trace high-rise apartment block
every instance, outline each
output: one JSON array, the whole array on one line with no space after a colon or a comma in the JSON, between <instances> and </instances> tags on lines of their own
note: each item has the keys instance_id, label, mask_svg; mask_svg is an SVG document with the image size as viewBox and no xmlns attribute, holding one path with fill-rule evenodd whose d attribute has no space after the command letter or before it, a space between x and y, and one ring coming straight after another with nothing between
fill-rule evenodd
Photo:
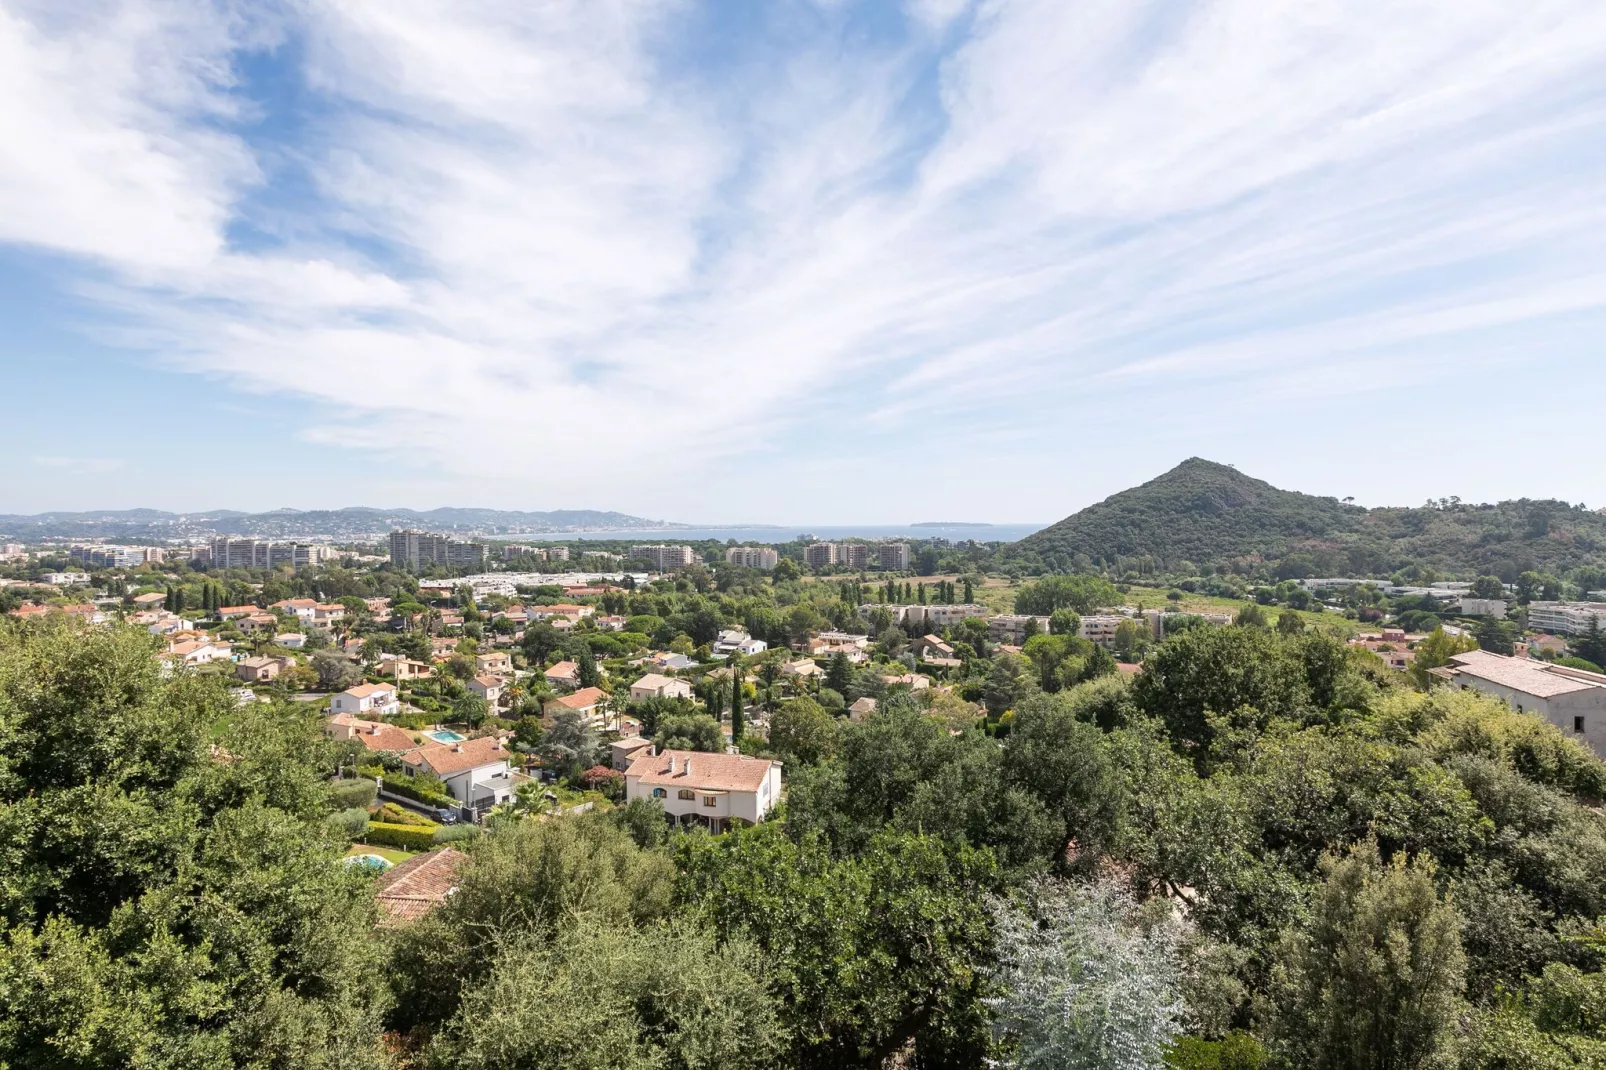
<instances>
[{"instance_id":1,"label":"high-rise apartment block","mask_svg":"<svg viewBox=\"0 0 1606 1070\"><path fill-rule=\"evenodd\" d=\"M694 563L696 559L694 552L689 546L679 545L639 545L631 547L629 555L632 559L642 559L648 561L655 570L666 571L686 567Z\"/></svg>"},{"instance_id":2,"label":"high-rise apartment block","mask_svg":"<svg viewBox=\"0 0 1606 1070\"><path fill-rule=\"evenodd\" d=\"M221 537L212 541L210 561L213 567L219 569L242 568L273 568L285 565L295 568L311 567L338 557L338 552L331 546L290 541L279 541Z\"/></svg>"},{"instance_id":3,"label":"high-rise apartment block","mask_svg":"<svg viewBox=\"0 0 1606 1070\"><path fill-rule=\"evenodd\" d=\"M114 568L132 568L147 563L162 563L165 559L165 550L155 547L137 547L106 545L85 545L71 547L70 558L91 567Z\"/></svg>"},{"instance_id":4,"label":"high-rise apartment block","mask_svg":"<svg viewBox=\"0 0 1606 1070\"><path fill-rule=\"evenodd\" d=\"M727 562L746 567L767 570L775 568L779 559L778 552L772 548L764 547L734 547L727 550L726 555Z\"/></svg>"},{"instance_id":5,"label":"high-rise apartment block","mask_svg":"<svg viewBox=\"0 0 1606 1070\"><path fill-rule=\"evenodd\" d=\"M483 543L461 540L449 536L410 530L399 530L390 533L390 561L398 567L415 568L434 565L482 567L485 563L486 547Z\"/></svg>"},{"instance_id":6,"label":"high-rise apartment block","mask_svg":"<svg viewBox=\"0 0 1606 1070\"><path fill-rule=\"evenodd\" d=\"M909 568L909 546L905 543L887 543L879 545L876 549L877 563L882 570L902 571Z\"/></svg>"},{"instance_id":7,"label":"high-rise apartment block","mask_svg":"<svg viewBox=\"0 0 1606 1070\"><path fill-rule=\"evenodd\" d=\"M811 567L828 567L836 562L837 545L829 542L817 542L806 545L803 552L805 564Z\"/></svg>"}]
</instances>

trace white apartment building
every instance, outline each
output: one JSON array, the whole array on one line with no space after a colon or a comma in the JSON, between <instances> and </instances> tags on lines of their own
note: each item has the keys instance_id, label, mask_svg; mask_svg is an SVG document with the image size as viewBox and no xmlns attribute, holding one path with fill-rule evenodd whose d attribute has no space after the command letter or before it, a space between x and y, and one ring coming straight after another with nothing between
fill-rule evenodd
<instances>
[{"instance_id":1,"label":"white apartment building","mask_svg":"<svg viewBox=\"0 0 1606 1070\"><path fill-rule=\"evenodd\" d=\"M696 561L696 556L690 546L680 545L659 545L633 545L629 552L629 558L647 560L656 571L668 571L689 566Z\"/></svg>"},{"instance_id":2,"label":"white apartment building","mask_svg":"<svg viewBox=\"0 0 1606 1070\"><path fill-rule=\"evenodd\" d=\"M161 548L106 545L82 545L72 547L69 553L70 558L89 567L133 568L146 563L162 563L165 559L165 553Z\"/></svg>"},{"instance_id":3,"label":"white apartment building","mask_svg":"<svg viewBox=\"0 0 1606 1070\"><path fill-rule=\"evenodd\" d=\"M1479 650L1453 655L1448 666L1428 670L1434 675L1462 688L1472 688L1504 699L1520 712L1537 713L1568 735L1586 742L1598 756L1606 756L1606 676L1526 658L1509 657Z\"/></svg>"},{"instance_id":4,"label":"white apartment building","mask_svg":"<svg viewBox=\"0 0 1606 1070\"><path fill-rule=\"evenodd\" d=\"M1458 612L1465 615L1492 617L1496 619L1505 619L1507 615L1507 607L1504 599L1487 599L1468 597L1460 598Z\"/></svg>"},{"instance_id":5,"label":"white apartment building","mask_svg":"<svg viewBox=\"0 0 1606 1070\"><path fill-rule=\"evenodd\" d=\"M805 564L810 567L821 568L831 566L837 562L837 544L828 542L817 542L806 545L803 552Z\"/></svg>"},{"instance_id":6,"label":"white apartment building","mask_svg":"<svg viewBox=\"0 0 1606 1070\"><path fill-rule=\"evenodd\" d=\"M337 551L331 546L293 541L278 541L241 538L220 537L212 541L210 548L210 561L214 567L223 569L238 568L271 568L288 565L294 568L311 567L338 557Z\"/></svg>"},{"instance_id":7,"label":"white apartment building","mask_svg":"<svg viewBox=\"0 0 1606 1070\"><path fill-rule=\"evenodd\" d=\"M27 557L25 544L15 543L6 543L0 546L0 561L20 560Z\"/></svg>"},{"instance_id":8,"label":"white apartment building","mask_svg":"<svg viewBox=\"0 0 1606 1070\"><path fill-rule=\"evenodd\" d=\"M870 557L870 547L864 543L841 543L836 546L836 559L837 563L853 569L862 570L868 568Z\"/></svg>"},{"instance_id":9,"label":"white apartment building","mask_svg":"<svg viewBox=\"0 0 1606 1070\"><path fill-rule=\"evenodd\" d=\"M882 544L876 548L876 554L878 565L882 570L901 571L909 568L909 561L910 551L907 543L890 543Z\"/></svg>"},{"instance_id":10,"label":"white apartment building","mask_svg":"<svg viewBox=\"0 0 1606 1070\"><path fill-rule=\"evenodd\" d=\"M1048 634L1050 618L1045 616L1039 616L1016 614L1001 614L992 618L988 623L988 637L994 641L1019 645L1025 641L1029 621L1036 623L1036 634Z\"/></svg>"},{"instance_id":11,"label":"white apartment building","mask_svg":"<svg viewBox=\"0 0 1606 1070\"><path fill-rule=\"evenodd\" d=\"M726 559L728 563L745 567L767 570L775 568L779 559L778 552L770 547L732 547L726 551Z\"/></svg>"},{"instance_id":12,"label":"white apartment building","mask_svg":"<svg viewBox=\"0 0 1606 1070\"><path fill-rule=\"evenodd\" d=\"M934 631L955 626L970 618L984 618L990 616L992 612L988 607L977 604L956 604L952 605L934 604L923 605L875 604L865 604L858 607L857 612L862 620L868 621L878 608L887 610L896 624L912 623L920 627Z\"/></svg>"},{"instance_id":13,"label":"white apartment building","mask_svg":"<svg viewBox=\"0 0 1606 1070\"><path fill-rule=\"evenodd\" d=\"M1113 646L1116 631L1121 623L1132 618L1119 614L1090 614L1081 617L1078 634L1083 638L1105 647Z\"/></svg>"},{"instance_id":14,"label":"white apartment building","mask_svg":"<svg viewBox=\"0 0 1606 1070\"><path fill-rule=\"evenodd\" d=\"M1596 602L1558 602L1536 601L1528 605L1528 627L1532 630L1561 635L1575 635L1587 632L1591 621L1597 621L1602 630L1606 630L1606 603Z\"/></svg>"},{"instance_id":15,"label":"white apartment building","mask_svg":"<svg viewBox=\"0 0 1606 1070\"><path fill-rule=\"evenodd\" d=\"M750 826L762 820L778 802L781 790L781 767L779 762L738 755L669 750L659 754L647 753L635 758L625 772L627 800L648 799L659 802L671 822L682 826L701 825L718 834L736 823Z\"/></svg>"},{"instance_id":16,"label":"white apartment building","mask_svg":"<svg viewBox=\"0 0 1606 1070\"><path fill-rule=\"evenodd\" d=\"M45 573L42 579L44 583L57 586L87 585L90 581L90 576L85 572L53 572Z\"/></svg>"},{"instance_id":17,"label":"white apartment building","mask_svg":"<svg viewBox=\"0 0 1606 1070\"><path fill-rule=\"evenodd\" d=\"M389 547L391 563L399 567L416 568L433 564L476 567L485 565L486 547L483 543L458 539L450 536L411 530L398 530L390 532Z\"/></svg>"}]
</instances>

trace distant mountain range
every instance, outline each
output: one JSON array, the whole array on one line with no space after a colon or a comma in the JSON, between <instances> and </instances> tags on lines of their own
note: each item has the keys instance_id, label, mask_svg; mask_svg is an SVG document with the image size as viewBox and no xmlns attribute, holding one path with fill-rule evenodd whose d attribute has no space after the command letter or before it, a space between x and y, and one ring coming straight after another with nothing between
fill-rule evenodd
<instances>
[{"instance_id":1,"label":"distant mountain range","mask_svg":"<svg viewBox=\"0 0 1606 1070\"><path fill-rule=\"evenodd\" d=\"M1476 506L1449 499L1428 507L1363 508L1334 499L1280 489L1224 465L1193 457L1153 480L1110 497L1011 545L1005 555L1068 571L1125 559L1135 568L1139 558L1149 558L1163 571L1189 571L1245 559L1284 561L1284 574L1382 576L1416 562L1448 575L1496 574L1508 579L1528 569L1561 573L1573 567L1606 565L1606 516L1561 501L1528 499Z\"/></svg>"},{"instance_id":2,"label":"distant mountain range","mask_svg":"<svg viewBox=\"0 0 1606 1070\"><path fill-rule=\"evenodd\" d=\"M528 512L473 508L442 508L425 511L360 507L332 510L281 509L260 513L220 510L182 514L148 509L46 513L28 516L0 514L0 537L25 541L72 538L165 540L231 535L273 538L347 538L399 528L422 528L437 532L501 536L540 533L566 533L597 530L648 530L681 528L685 525L641 518L613 511L579 510Z\"/></svg>"}]
</instances>

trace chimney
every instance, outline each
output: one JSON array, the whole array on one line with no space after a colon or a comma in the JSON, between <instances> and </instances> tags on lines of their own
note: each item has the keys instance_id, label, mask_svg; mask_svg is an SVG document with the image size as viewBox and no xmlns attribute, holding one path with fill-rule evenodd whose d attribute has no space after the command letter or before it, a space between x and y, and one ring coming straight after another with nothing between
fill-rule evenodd
<instances>
[{"instance_id":1,"label":"chimney","mask_svg":"<svg viewBox=\"0 0 1606 1070\"><path fill-rule=\"evenodd\" d=\"M463 749L461 743L457 743L453 745L452 749L454 753L462 753Z\"/></svg>"},{"instance_id":2,"label":"chimney","mask_svg":"<svg viewBox=\"0 0 1606 1070\"><path fill-rule=\"evenodd\" d=\"M669 775L673 776L675 773L675 758L672 754L669 756L668 771Z\"/></svg>"},{"instance_id":3,"label":"chimney","mask_svg":"<svg viewBox=\"0 0 1606 1070\"><path fill-rule=\"evenodd\" d=\"M689 755L684 759L683 764L682 775L689 775L690 771L690 757Z\"/></svg>"}]
</instances>

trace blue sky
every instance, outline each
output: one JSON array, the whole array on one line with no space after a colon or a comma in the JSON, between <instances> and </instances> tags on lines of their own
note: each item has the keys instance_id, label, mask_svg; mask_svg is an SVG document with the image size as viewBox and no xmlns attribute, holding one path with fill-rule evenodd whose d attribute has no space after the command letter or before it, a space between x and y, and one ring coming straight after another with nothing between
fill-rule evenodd
<instances>
[{"instance_id":1,"label":"blue sky","mask_svg":"<svg viewBox=\"0 0 1606 1070\"><path fill-rule=\"evenodd\" d=\"M1606 391L1606 6L1587 0L1317 0L1292 7L1249 0L797 0L790 2L299 0L0 0L0 407L8 430L0 512L146 505L174 509L377 505L611 509L693 522L894 523L922 519L1051 520L1199 454L1284 486L1382 504L1551 496L1606 505L1601 420Z\"/></svg>"}]
</instances>

